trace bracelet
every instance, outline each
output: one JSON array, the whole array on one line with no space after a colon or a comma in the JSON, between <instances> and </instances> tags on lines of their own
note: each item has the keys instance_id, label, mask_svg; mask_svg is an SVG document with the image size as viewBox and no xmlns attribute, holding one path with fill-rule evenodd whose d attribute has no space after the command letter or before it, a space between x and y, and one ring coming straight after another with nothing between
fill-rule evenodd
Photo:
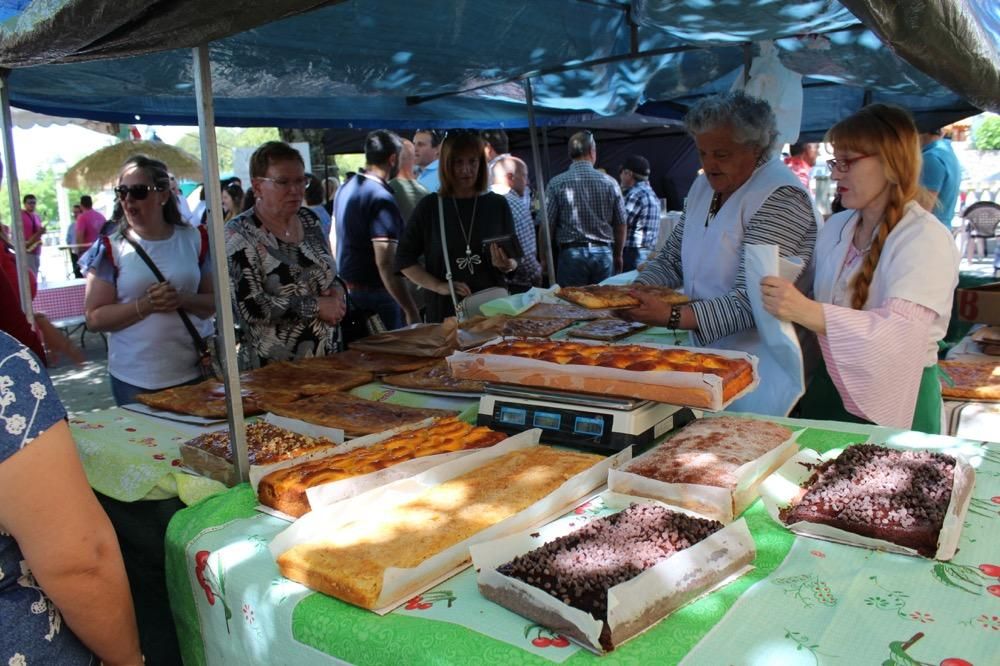
<instances>
[{"instance_id":1,"label":"bracelet","mask_svg":"<svg viewBox=\"0 0 1000 666\"><path fill-rule=\"evenodd\" d=\"M141 299L136 299L138 300L134 301L135 305L135 309L137 314L139 318L139 320L143 320L144 319L146 315L144 315L141 311L139 306L140 300Z\"/></svg>"},{"instance_id":2,"label":"bracelet","mask_svg":"<svg viewBox=\"0 0 1000 666\"><path fill-rule=\"evenodd\" d=\"M671 308L670 315L667 322L667 328L675 330L679 327L680 323L681 315L681 310L680 306L672 306Z\"/></svg>"}]
</instances>

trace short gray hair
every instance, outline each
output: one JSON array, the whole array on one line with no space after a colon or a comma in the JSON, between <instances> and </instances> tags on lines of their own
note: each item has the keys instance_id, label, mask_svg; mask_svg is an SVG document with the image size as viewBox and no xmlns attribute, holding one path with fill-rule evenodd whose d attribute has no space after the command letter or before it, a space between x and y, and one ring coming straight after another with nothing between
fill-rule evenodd
<instances>
[{"instance_id":1,"label":"short gray hair","mask_svg":"<svg viewBox=\"0 0 1000 666\"><path fill-rule=\"evenodd\" d=\"M777 136L776 117L768 102L751 96L741 91L734 91L700 99L690 109L683 119L686 129L692 134L698 134L725 126L732 127L734 140L738 143L757 147L766 156L770 156L776 148Z\"/></svg>"}]
</instances>

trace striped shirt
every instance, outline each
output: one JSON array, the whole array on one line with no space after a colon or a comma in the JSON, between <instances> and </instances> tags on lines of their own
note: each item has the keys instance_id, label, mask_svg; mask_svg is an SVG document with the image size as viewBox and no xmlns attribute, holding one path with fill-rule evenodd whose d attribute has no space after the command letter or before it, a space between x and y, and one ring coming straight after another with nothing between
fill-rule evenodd
<instances>
[{"instance_id":1,"label":"striped shirt","mask_svg":"<svg viewBox=\"0 0 1000 666\"><path fill-rule=\"evenodd\" d=\"M776 189L744 225L743 245L778 245L780 257L801 257L804 266L808 266L812 258L817 232L812 203L807 192L797 187L783 186ZM726 294L717 298L691 302L698 325L694 340L700 345L705 345L735 333L756 327L745 283L745 258L741 255L733 288ZM660 252L647 263L635 282L678 287L683 286L683 274L681 250L686 214L686 210Z\"/></svg>"},{"instance_id":2,"label":"striped shirt","mask_svg":"<svg viewBox=\"0 0 1000 666\"><path fill-rule=\"evenodd\" d=\"M618 184L610 177L596 170L591 163L585 160L574 160L566 171L552 178L547 187L546 194L547 215L551 224L555 225L556 239L559 244L590 242L612 245L614 240L613 226L626 224L624 202Z\"/></svg>"},{"instance_id":3,"label":"striped shirt","mask_svg":"<svg viewBox=\"0 0 1000 666\"><path fill-rule=\"evenodd\" d=\"M634 186L628 189L624 194L624 202L628 231L624 247L652 249L656 245L660 224L660 202L647 180L637 180Z\"/></svg>"},{"instance_id":4,"label":"striped shirt","mask_svg":"<svg viewBox=\"0 0 1000 666\"><path fill-rule=\"evenodd\" d=\"M514 229L522 251L522 256L518 259L518 265L514 272L508 275L509 282L519 285L534 285L541 279L541 266L537 257L537 248L535 228L529 209L525 204L523 198L511 188L504 196L511 210L514 221Z\"/></svg>"},{"instance_id":5,"label":"striped shirt","mask_svg":"<svg viewBox=\"0 0 1000 666\"><path fill-rule=\"evenodd\" d=\"M839 393L848 412L881 426L908 429L912 426L924 365L922 355L913 352L924 348L937 314L932 310L916 303L898 298L889 298L883 305L872 310L859 310L823 303L826 334L818 336L823 356L830 376Z\"/></svg>"}]
</instances>

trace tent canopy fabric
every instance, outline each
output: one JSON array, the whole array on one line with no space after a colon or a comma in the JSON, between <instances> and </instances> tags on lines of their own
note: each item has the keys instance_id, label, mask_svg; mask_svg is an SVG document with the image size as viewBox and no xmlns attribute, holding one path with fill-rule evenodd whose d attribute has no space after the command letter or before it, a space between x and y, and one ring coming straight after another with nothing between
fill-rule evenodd
<instances>
[{"instance_id":1,"label":"tent canopy fabric","mask_svg":"<svg viewBox=\"0 0 1000 666\"><path fill-rule=\"evenodd\" d=\"M773 0L705 2L701 0L634 0L630 3L571 0L511 0L503 5L462 0L346 0L340 2L251 0L238 6L181 0L103 2L99 0L35 0L16 13L17 0L0 0L0 14L14 12L0 28L0 66L13 69L9 76L12 104L35 112L117 122L193 124L197 118L190 46L210 40L216 124L347 127L523 127L526 123L521 78L531 76L540 124L563 124L586 114L617 115L653 102L688 101L735 77L746 60L746 44L775 39L784 66L829 85L816 104L806 104L806 116L833 108L855 110L867 90L887 97L912 96L934 109L1000 109L1000 66L996 58L997 4L991 0L908 0L908 12L878 11L879 0ZM898 52L920 66L920 70L883 45L883 40L909 45L908 31L923 44L948 45L930 64L901 47ZM870 22L882 39L866 28L855 14Z\"/></svg>"}]
</instances>

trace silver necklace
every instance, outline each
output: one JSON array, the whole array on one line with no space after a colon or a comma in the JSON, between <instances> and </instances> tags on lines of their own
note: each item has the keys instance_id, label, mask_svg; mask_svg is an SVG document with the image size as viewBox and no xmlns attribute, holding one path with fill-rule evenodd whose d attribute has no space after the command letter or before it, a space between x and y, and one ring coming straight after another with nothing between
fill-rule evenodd
<instances>
[{"instance_id":1,"label":"silver necklace","mask_svg":"<svg viewBox=\"0 0 1000 666\"><path fill-rule=\"evenodd\" d=\"M479 254L473 254L471 250L471 238L475 222L476 212L478 201L478 196L475 196L472 214L468 233L466 231L459 210L456 199L452 198L461 231L466 242L465 257L461 257L457 259L456 263L459 269L463 270L467 269L474 276L474 265L482 264L482 260Z\"/></svg>"}]
</instances>

